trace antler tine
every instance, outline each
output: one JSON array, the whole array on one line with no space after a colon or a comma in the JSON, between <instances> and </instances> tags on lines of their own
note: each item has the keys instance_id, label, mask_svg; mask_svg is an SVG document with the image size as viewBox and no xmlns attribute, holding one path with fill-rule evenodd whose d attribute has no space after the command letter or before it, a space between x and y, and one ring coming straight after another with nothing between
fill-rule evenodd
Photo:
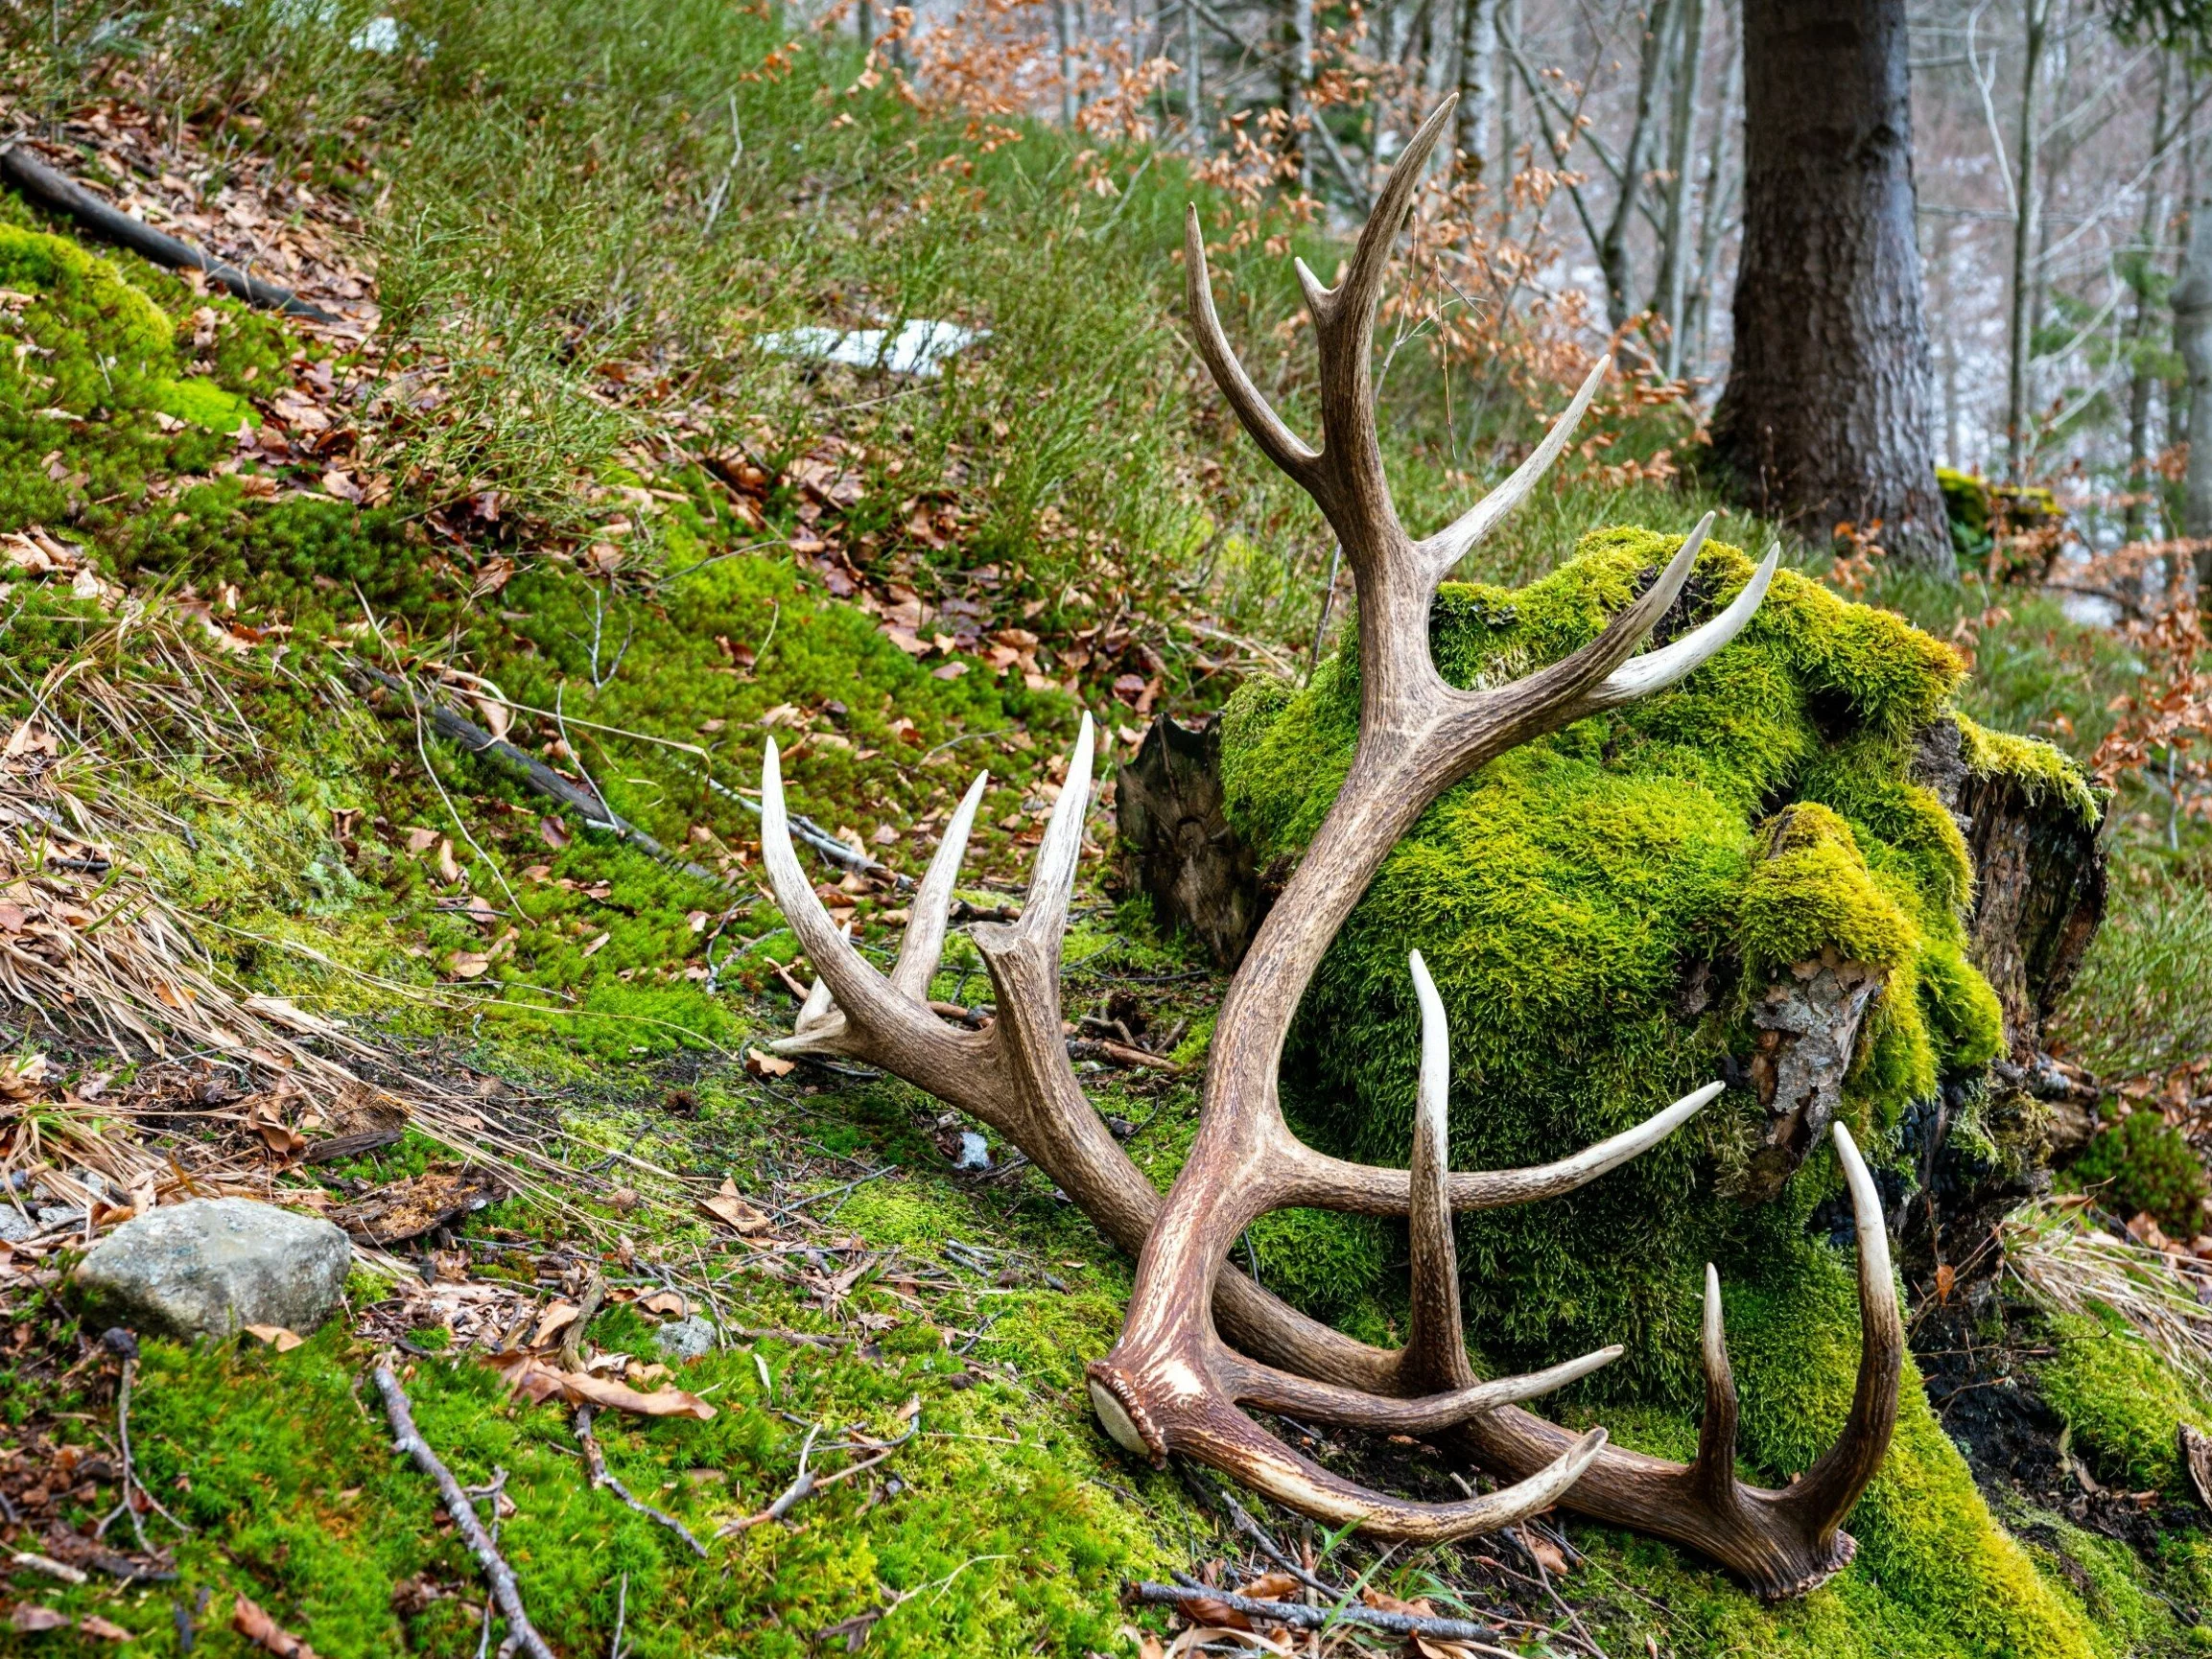
<instances>
[{"instance_id":1,"label":"antler tine","mask_svg":"<svg viewBox=\"0 0 2212 1659\"><path fill-rule=\"evenodd\" d=\"M1475 1381L1465 1351L1456 1249L1450 1203L1447 1133L1450 1058L1447 1022L1443 1004L1419 950L1408 957L1422 1020L1420 1081L1409 1172L1410 1269L1412 1288L1408 1336L1402 1365L1405 1379L1416 1388L1463 1389Z\"/></svg>"},{"instance_id":2,"label":"antler tine","mask_svg":"<svg viewBox=\"0 0 2212 1659\"><path fill-rule=\"evenodd\" d=\"M1192 1398L1179 1424L1175 1449L1210 1466L1231 1472L1238 1482L1297 1511L1330 1524L1353 1524L1390 1537L1424 1543L1447 1542L1509 1526L1558 1502L1607 1445L1607 1430L1595 1427L1530 1478L1483 1496L1447 1505L1392 1499L1343 1480L1291 1450L1215 1391ZM1124 1394L1125 1383L1100 1365L1092 1367L1091 1390L1097 1414L1110 1435L1124 1449L1164 1465L1165 1455L1140 1403Z\"/></svg>"},{"instance_id":3,"label":"antler tine","mask_svg":"<svg viewBox=\"0 0 2212 1659\"><path fill-rule=\"evenodd\" d=\"M791 841L777 746L771 737L765 747L762 777L762 856L777 904L815 968L819 985L836 1005L768 1046L777 1054L845 1053L881 1062L879 1050L895 1047L902 1059L897 1073L936 1093L949 1088L963 1102L976 1091L959 1086L969 1077L987 1040L977 1034L958 1031L934 1017L917 997L902 992L865 960L831 918L804 873ZM816 1002L812 992L802 1009L802 1020Z\"/></svg>"},{"instance_id":4,"label":"antler tine","mask_svg":"<svg viewBox=\"0 0 2212 1659\"><path fill-rule=\"evenodd\" d=\"M1905 1344L1889 1253L1886 1225L1879 1194L1847 1129L1840 1121L1833 1126L1832 1137L1853 1203L1858 1250L1858 1281L1862 1326L1862 1355L1850 1411L1838 1439L1809 1471L1783 1493L1781 1500L1822 1543L1838 1535L1841 1524L1883 1461L1894 1431Z\"/></svg>"},{"instance_id":5,"label":"antler tine","mask_svg":"<svg viewBox=\"0 0 2212 1659\"><path fill-rule=\"evenodd\" d=\"M835 1010L835 1000L827 983L817 973L793 1022L794 1035L807 1035L831 1016ZM850 944L852 924L849 920L840 930L840 938Z\"/></svg>"},{"instance_id":6,"label":"antler tine","mask_svg":"<svg viewBox=\"0 0 2212 1659\"><path fill-rule=\"evenodd\" d=\"M1619 1345L1611 1345L1535 1372L1470 1384L1443 1393L1408 1398L1380 1395L1358 1389L1318 1381L1259 1364L1226 1349L1215 1366L1231 1396L1244 1404L1291 1414L1305 1421L1384 1433L1433 1434L1456 1427L1487 1413L1556 1390L1612 1363L1625 1351Z\"/></svg>"},{"instance_id":7,"label":"antler tine","mask_svg":"<svg viewBox=\"0 0 2212 1659\"><path fill-rule=\"evenodd\" d=\"M953 888L975 817L990 778L986 770L977 776L945 828L939 846L908 907L909 919L890 978L891 987L904 995L926 1001L930 981L936 971L949 925Z\"/></svg>"},{"instance_id":8,"label":"antler tine","mask_svg":"<svg viewBox=\"0 0 2212 1659\"><path fill-rule=\"evenodd\" d=\"M1460 94L1447 93L1421 125L1398 157L1365 222L1343 282L1333 289L1324 288L1301 260L1297 261L1301 283L1317 323L1328 324L1349 315L1371 324L1397 237L1405 221L1428 155L1447 129Z\"/></svg>"},{"instance_id":9,"label":"antler tine","mask_svg":"<svg viewBox=\"0 0 2212 1659\"><path fill-rule=\"evenodd\" d=\"M1218 319L1211 289L1202 227L1195 203L1186 209L1186 287L1195 343L1220 389L1256 443L1275 465L1295 479L1306 481L1320 455L1290 431L1255 386L1229 343Z\"/></svg>"},{"instance_id":10,"label":"antler tine","mask_svg":"<svg viewBox=\"0 0 2212 1659\"><path fill-rule=\"evenodd\" d=\"M1732 1512L1739 1505L1735 1461L1738 1416L1738 1399L1726 1348L1724 1314L1719 1274L1710 1262L1705 1270L1705 1297L1701 1349L1706 1399L1695 1460L1687 1474L1709 1506Z\"/></svg>"},{"instance_id":11,"label":"antler tine","mask_svg":"<svg viewBox=\"0 0 2212 1659\"><path fill-rule=\"evenodd\" d=\"M1642 698L1676 683L1729 644L1749 621L1762 602L1778 564L1780 546L1775 543L1741 592L1721 613L1697 629L1664 647L1630 659L1606 678L1590 695L1591 704L1602 709Z\"/></svg>"},{"instance_id":12,"label":"antler tine","mask_svg":"<svg viewBox=\"0 0 2212 1659\"><path fill-rule=\"evenodd\" d=\"M1601 356L1568 406L1534 452L1506 479L1459 519L1418 545L1416 551L1431 584L1442 581L1463 557L1531 494L1540 480L1559 457L1612 365L1611 353Z\"/></svg>"},{"instance_id":13,"label":"antler tine","mask_svg":"<svg viewBox=\"0 0 2212 1659\"><path fill-rule=\"evenodd\" d=\"M1094 725L1087 711L1081 717L1077 739L1058 796L1040 845L1023 912L1017 923L977 928L977 940L1018 934L1027 940L1050 944L1055 952L1072 893L1080 855L1090 792L1094 745Z\"/></svg>"},{"instance_id":14,"label":"antler tine","mask_svg":"<svg viewBox=\"0 0 2212 1659\"><path fill-rule=\"evenodd\" d=\"M1509 1170L1459 1171L1448 1174L1449 1208L1455 1212L1517 1205L1571 1192L1658 1145L1725 1090L1726 1084L1713 1081L1638 1124L1552 1163ZM1338 1159L1294 1141L1283 1152L1296 1166L1293 1202L1311 1206L1379 1215L1408 1214L1410 1184L1408 1173Z\"/></svg>"}]
</instances>

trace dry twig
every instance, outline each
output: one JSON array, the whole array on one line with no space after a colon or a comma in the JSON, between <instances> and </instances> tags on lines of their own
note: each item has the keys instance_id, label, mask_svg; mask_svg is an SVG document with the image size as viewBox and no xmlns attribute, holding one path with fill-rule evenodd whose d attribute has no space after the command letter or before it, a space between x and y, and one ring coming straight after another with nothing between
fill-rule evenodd
<instances>
[{"instance_id":1,"label":"dry twig","mask_svg":"<svg viewBox=\"0 0 2212 1659\"><path fill-rule=\"evenodd\" d=\"M468 1498L450 1472L424 1440L414 1423L404 1390L388 1365L379 1363L373 1374L396 1437L394 1449L404 1453L436 1484L444 1506L484 1572L508 1625L510 1638L532 1659L553 1659L553 1653L528 1618L514 1576L484 1529Z\"/></svg>"},{"instance_id":2,"label":"dry twig","mask_svg":"<svg viewBox=\"0 0 2212 1659\"><path fill-rule=\"evenodd\" d=\"M709 1555L707 1550L678 1518L636 1498L607 1467L603 1454L592 1431L594 1408L588 1404L578 1407L576 1429L592 1486L608 1488L629 1508L651 1519L679 1535L690 1549L703 1560Z\"/></svg>"}]
</instances>

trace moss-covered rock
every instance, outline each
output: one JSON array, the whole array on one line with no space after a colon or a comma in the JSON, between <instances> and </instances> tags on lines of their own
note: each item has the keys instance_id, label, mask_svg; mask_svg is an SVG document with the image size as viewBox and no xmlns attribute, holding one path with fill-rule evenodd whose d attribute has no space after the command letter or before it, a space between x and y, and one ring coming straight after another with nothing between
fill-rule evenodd
<instances>
[{"instance_id":1,"label":"moss-covered rock","mask_svg":"<svg viewBox=\"0 0 2212 1659\"><path fill-rule=\"evenodd\" d=\"M1914 736L1942 713L1963 673L1954 652L1902 621L1785 571L1740 640L1677 689L1509 753L1437 801L1387 861L1318 973L1289 1048L1285 1092L1309 1133L1370 1160L1401 1161L1408 1140L1417 1020L1404 963L1409 947L1424 952L1451 1014L1457 1099L1452 1155L1464 1168L1538 1162L1625 1127L1714 1076L1737 1078L1758 1043L1749 1010L1761 986L1826 950L1879 976L1841 1110L1879 1157L1907 1108L2001 1051L1997 1000L1965 951L1973 871L1957 824L1914 774ZM1753 1279L1834 1184L1820 1157L1774 1207L1751 1210L1726 1198L1764 1113L1747 1082L1672 1141L1582 1193L1540 1208L1470 1216L1462 1225L1471 1320L1500 1363L1522 1364L1582 1343L1625 1342L1631 1354L1604 1384L1609 1394L1687 1401L1694 1375L1695 1275L1707 1258ZM1357 663L1349 638L1302 692L1264 683L1240 691L1227 717L1222 762L1230 817L1264 860L1298 852L1333 800L1355 736ZM1587 537L1576 559L1523 591L1447 585L1432 613L1431 644L1445 677L1461 687L1498 683L1580 646L1655 572L1679 538L1615 528ZM1671 637L1718 610L1752 572L1740 550L1710 543L1662 635ZM2017 745L2061 787L2068 769L2045 746L1984 736L1977 753L2013 763Z\"/></svg>"},{"instance_id":2,"label":"moss-covered rock","mask_svg":"<svg viewBox=\"0 0 2212 1659\"><path fill-rule=\"evenodd\" d=\"M2147 1211L2167 1233L2186 1240L2206 1229L2201 1205L2209 1191L2204 1166L2183 1136L2154 1110L2137 1110L2098 1133L2069 1171L2073 1182L2095 1197L2103 1207L2126 1218Z\"/></svg>"},{"instance_id":3,"label":"moss-covered rock","mask_svg":"<svg viewBox=\"0 0 2212 1659\"><path fill-rule=\"evenodd\" d=\"M2201 1430L2212 1429L2202 1398L2113 1313L2065 1318L2054 1320L2053 1356L2036 1367L2036 1382L2043 1396L2065 1419L2073 1441L2100 1479L2139 1490L2178 1491L2177 1431L2183 1422Z\"/></svg>"}]
</instances>

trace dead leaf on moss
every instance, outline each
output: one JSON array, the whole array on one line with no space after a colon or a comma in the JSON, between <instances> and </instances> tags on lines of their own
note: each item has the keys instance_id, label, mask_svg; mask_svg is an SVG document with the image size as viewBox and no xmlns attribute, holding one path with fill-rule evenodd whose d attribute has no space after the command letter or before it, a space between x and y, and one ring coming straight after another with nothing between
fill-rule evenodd
<instances>
[{"instance_id":1,"label":"dead leaf on moss","mask_svg":"<svg viewBox=\"0 0 2212 1659\"><path fill-rule=\"evenodd\" d=\"M70 1622L66 1615L57 1610L25 1602L17 1604L9 1615L9 1628L20 1632L35 1632L64 1628Z\"/></svg>"},{"instance_id":2,"label":"dead leaf on moss","mask_svg":"<svg viewBox=\"0 0 2212 1659\"><path fill-rule=\"evenodd\" d=\"M790 1074L795 1068L795 1063L756 1048L748 1048L745 1059L745 1070L755 1077L779 1078Z\"/></svg>"},{"instance_id":3,"label":"dead leaf on moss","mask_svg":"<svg viewBox=\"0 0 2212 1659\"><path fill-rule=\"evenodd\" d=\"M556 1398L570 1404L583 1404L647 1416L689 1416L704 1422L717 1414L716 1408L686 1390L664 1387L648 1394L616 1381L560 1369L528 1355L494 1355L492 1363L505 1372L509 1388L538 1404Z\"/></svg>"},{"instance_id":4,"label":"dead leaf on moss","mask_svg":"<svg viewBox=\"0 0 2212 1659\"><path fill-rule=\"evenodd\" d=\"M135 1637L132 1632L98 1615L87 1615L79 1622L77 1628L81 1633L108 1641L121 1643L132 1641Z\"/></svg>"},{"instance_id":5,"label":"dead leaf on moss","mask_svg":"<svg viewBox=\"0 0 2212 1659\"><path fill-rule=\"evenodd\" d=\"M733 1180L726 1178L718 1194L695 1201L698 1208L712 1219L719 1222L742 1235L748 1236L768 1230L772 1224L766 1215L745 1201L738 1192Z\"/></svg>"},{"instance_id":6,"label":"dead leaf on moss","mask_svg":"<svg viewBox=\"0 0 2212 1659\"><path fill-rule=\"evenodd\" d=\"M233 1630L249 1642L284 1659L317 1659L314 1650L304 1640L285 1630L261 1607L244 1595L240 1593L236 1599L232 1622Z\"/></svg>"},{"instance_id":7,"label":"dead leaf on moss","mask_svg":"<svg viewBox=\"0 0 2212 1659\"><path fill-rule=\"evenodd\" d=\"M271 1324L251 1324L242 1327L244 1331L281 1353L288 1352L303 1344L304 1339L287 1327Z\"/></svg>"},{"instance_id":8,"label":"dead leaf on moss","mask_svg":"<svg viewBox=\"0 0 2212 1659\"><path fill-rule=\"evenodd\" d=\"M330 1219L353 1235L375 1245L384 1246L414 1239L506 1196L506 1188L490 1174L480 1171L457 1172L429 1170L418 1176L382 1187L330 1212Z\"/></svg>"}]
</instances>

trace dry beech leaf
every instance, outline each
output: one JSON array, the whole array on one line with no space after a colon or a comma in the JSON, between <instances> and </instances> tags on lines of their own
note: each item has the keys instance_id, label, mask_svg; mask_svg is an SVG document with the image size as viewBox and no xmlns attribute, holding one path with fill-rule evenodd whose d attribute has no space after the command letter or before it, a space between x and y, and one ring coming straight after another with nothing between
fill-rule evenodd
<instances>
[{"instance_id":1,"label":"dry beech leaf","mask_svg":"<svg viewBox=\"0 0 2212 1659\"><path fill-rule=\"evenodd\" d=\"M16 1605L9 1614L9 1628L20 1632L35 1632L64 1628L71 1623L66 1615L54 1609L24 1602Z\"/></svg>"},{"instance_id":2,"label":"dry beech leaf","mask_svg":"<svg viewBox=\"0 0 2212 1659\"><path fill-rule=\"evenodd\" d=\"M1237 1587L1235 1594L1247 1599L1265 1601L1282 1601L1294 1596L1301 1588L1301 1581L1291 1574L1278 1571L1269 1573Z\"/></svg>"},{"instance_id":3,"label":"dry beech leaf","mask_svg":"<svg viewBox=\"0 0 2212 1659\"><path fill-rule=\"evenodd\" d=\"M407 835L407 848L410 853L418 854L435 845L439 838L435 830L420 827L411 829Z\"/></svg>"},{"instance_id":4,"label":"dry beech leaf","mask_svg":"<svg viewBox=\"0 0 2212 1659\"><path fill-rule=\"evenodd\" d=\"M314 1650L305 1641L280 1627L268 1613L241 1593L236 1600L232 1622L234 1631L248 1641L284 1659L317 1659Z\"/></svg>"},{"instance_id":5,"label":"dry beech leaf","mask_svg":"<svg viewBox=\"0 0 2212 1659\"><path fill-rule=\"evenodd\" d=\"M250 1324L242 1327L244 1331L281 1353L288 1352L303 1344L304 1339L290 1329L280 1325L269 1324Z\"/></svg>"},{"instance_id":6,"label":"dry beech leaf","mask_svg":"<svg viewBox=\"0 0 2212 1659\"><path fill-rule=\"evenodd\" d=\"M461 873L455 856L450 837L441 837L438 843L435 867L439 880L446 885L453 885L460 879Z\"/></svg>"},{"instance_id":7,"label":"dry beech leaf","mask_svg":"<svg viewBox=\"0 0 2212 1659\"><path fill-rule=\"evenodd\" d=\"M756 1048L748 1048L745 1059L745 1070L756 1077L778 1078L790 1074L795 1068L795 1063Z\"/></svg>"},{"instance_id":8,"label":"dry beech leaf","mask_svg":"<svg viewBox=\"0 0 2212 1659\"><path fill-rule=\"evenodd\" d=\"M677 1292L663 1290L640 1298L636 1305L645 1311L668 1317L680 1318L688 1316L690 1309L689 1299Z\"/></svg>"},{"instance_id":9,"label":"dry beech leaf","mask_svg":"<svg viewBox=\"0 0 2212 1659\"><path fill-rule=\"evenodd\" d=\"M1531 1528L1523 1525L1516 1534L1522 1544L1547 1573L1555 1577L1564 1577L1569 1572L1569 1563L1565 1555L1557 1546Z\"/></svg>"},{"instance_id":10,"label":"dry beech leaf","mask_svg":"<svg viewBox=\"0 0 2212 1659\"><path fill-rule=\"evenodd\" d=\"M717 1415L716 1407L683 1390L661 1388L648 1395L616 1381L558 1369L526 1355L494 1356L492 1363L505 1371L510 1388L538 1403L557 1398L571 1404L585 1404L647 1416L687 1416L705 1421Z\"/></svg>"},{"instance_id":11,"label":"dry beech leaf","mask_svg":"<svg viewBox=\"0 0 2212 1659\"><path fill-rule=\"evenodd\" d=\"M713 1219L720 1222L742 1235L749 1235L768 1230L771 1225L769 1218L740 1196L732 1180L726 1178L717 1195L696 1201L699 1209Z\"/></svg>"},{"instance_id":12,"label":"dry beech leaf","mask_svg":"<svg viewBox=\"0 0 2212 1659\"><path fill-rule=\"evenodd\" d=\"M98 1615L87 1615L80 1621L77 1627L81 1633L113 1642L129 1642L135 1638L132 1632Z\"/></svg>"},{"instance_id":13,"label":"dry beech leaf","mask_svg":"<svg viewBox=\"0 0 2212 1659\"><path fill-rule=\"evenodd\" d=\"M563 1300L555 1300L547 1307L532 1333L529 1345L540 1346L576 1320L580 1311L578 1305Z\"/></svg>"},{"instance_id":14,"label":"dry beech leaf","mask_svg":"<svg viewBox=\"0 0 2212 1659\"><path fill-rule=\"evenodd\" d=\"M538 828L541 839L551 848L556 851L567 848L571 843L573 836L564 821L556 815L547 815L541 819Z\"/></svg>"}]
</instances>

